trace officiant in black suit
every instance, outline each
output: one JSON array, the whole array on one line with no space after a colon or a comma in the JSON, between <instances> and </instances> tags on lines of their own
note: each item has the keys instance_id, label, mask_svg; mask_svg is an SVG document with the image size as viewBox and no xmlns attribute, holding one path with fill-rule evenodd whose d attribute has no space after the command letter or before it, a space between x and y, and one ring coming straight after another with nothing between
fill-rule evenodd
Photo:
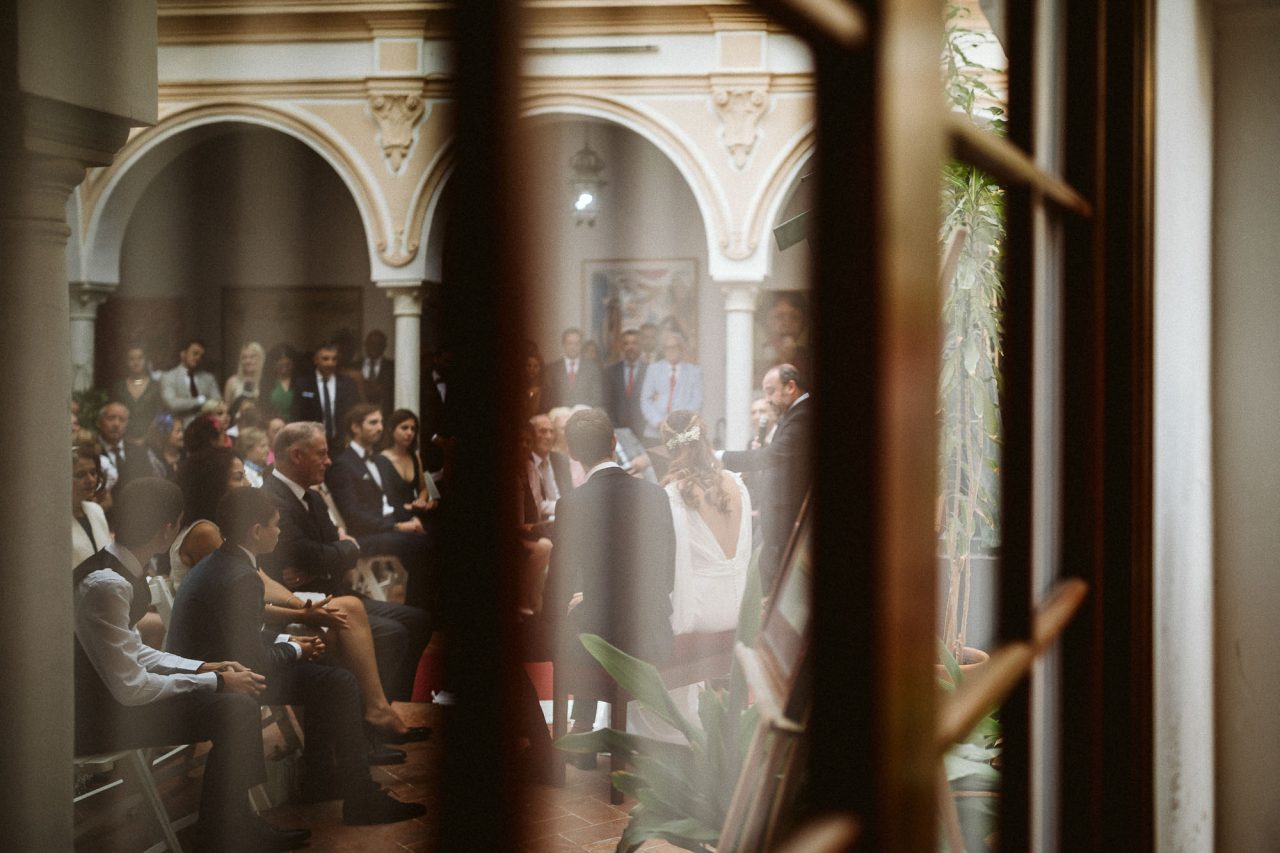
<instances>
[{"instance_id":1,"label":"officiant in black suit","mask_svg":"<svg viewBox=\"0 0 1280 853\"><path fill-rule=\"evenodd\" d=\"M342 447L342 425L345 414L353 406L360 402L360 395L355 383L351 378L338 374L338 345L328 342L318 346L313 355L313 371L299 376L297 382L292 421L311 421L323 424L331 456L336 454Z\"/></svg>"},{"instance_id":2,"label":"officiant in black suit","mask_svg":"<svg viewBox=\"0 0 1280 853\"><path fill-rule=\"evenodd\" d=\"M771 589L795 522L812 480L809 452L812 423L812 405L810 394L802 387L799 373L793 365L781 364L770 369L763 378L762 385L766 399L778 415L777 426L770 444L743 451L724 451L719 455L725 468L737 472L761 471L763 476L759 488L763 542L758 564L764 591Z\"/></svg>"},{"instance_id":3,"label":"officiant in black suit","mask_svg":"<svg viewBox=\"0 0 1280 853\"><path fill-rule=\"evenodd\" d=\"M556 512L558 537L550 574L556 577L556 589L574 592L565 626L562 659L580 667L596 665L577 639L580 633L597 634L621 650L657 665L670 656L673 636L670 622L675 554L675 533L667 494L659 486L628 475L614 460L615 441L612 423L604 410L596 409L574 413L565 428L569 454L589 470L586 482L560 499ZM576 691L572 717L575 730L589 729L596 714L596 698ZM555 607L563 608L566 602L550 599Z\"/></svg>"}]
</instances>

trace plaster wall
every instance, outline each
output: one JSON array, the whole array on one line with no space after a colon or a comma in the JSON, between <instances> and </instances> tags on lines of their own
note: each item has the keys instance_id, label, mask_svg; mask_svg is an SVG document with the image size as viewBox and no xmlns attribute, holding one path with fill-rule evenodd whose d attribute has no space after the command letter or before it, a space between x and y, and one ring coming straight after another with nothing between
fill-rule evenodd
<instances>
[{"instance_id":1,"label":"plaster wall","mask_svg":"<svg viewBox=\"0 0 1280 853\"><path fill-rule=\"evenodd\" d=\"M1280 544L1280 367L1280 249L1280 173L1275 166L1280 139L1280 2L1219 5L1215 22L1215 135L1213 353L1214 505L1216 745L1217 749L1215 839L1218 850L1273 850L1280 833L1274 781L1280 758L1276 708L1280 708L1280 670L1274 657L1280 645L1280 572L1276 571Z\"/></svg>"}]
</instances>

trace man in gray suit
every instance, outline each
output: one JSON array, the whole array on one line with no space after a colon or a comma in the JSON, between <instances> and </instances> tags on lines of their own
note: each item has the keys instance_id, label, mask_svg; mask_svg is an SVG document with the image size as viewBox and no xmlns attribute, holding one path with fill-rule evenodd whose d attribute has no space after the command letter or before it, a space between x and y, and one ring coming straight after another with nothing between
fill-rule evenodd
<instances>
[{"instance_id":1,"label":"man in gray suit","mask_svg":"<svg viewBox=\"0 0 1280 853\"><path fill-rule=\"evenodd\" d=\"M184 426L191 422L208 400L221 400L221 394L216 380L211 373L199 369L206 350L204 343L196 338L186 343L179 353L179 365L161 375L161 393L165 404L175 417L180 419Z\"/></svg>"}]
</instances>

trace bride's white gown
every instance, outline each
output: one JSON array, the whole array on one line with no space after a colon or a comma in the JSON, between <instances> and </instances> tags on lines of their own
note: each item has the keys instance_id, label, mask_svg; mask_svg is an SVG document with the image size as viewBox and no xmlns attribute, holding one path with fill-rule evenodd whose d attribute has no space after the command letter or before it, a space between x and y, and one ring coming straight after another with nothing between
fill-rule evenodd
<instances>
[{"instance_id":1,"label":"bride's white gown","mask_svg":"<svg viewBox=\"0 0 1280 853\"><path fill-rule=\"evenodd\" d=\"M673 518L676 548L671 620L674 634L722 632L736 628L752 551L751 503L749 494L740 476L732 472L725 472L732 480L741 499L741 513L735 547L727 552L697 510L688 506L674 483L666 486ZM628 707L628 731L669 741L683 742L683 735L633 702ZM697 698L701 684L669 691L673 702L693 724L698 725Z\"/></svg>"}]
</instances>

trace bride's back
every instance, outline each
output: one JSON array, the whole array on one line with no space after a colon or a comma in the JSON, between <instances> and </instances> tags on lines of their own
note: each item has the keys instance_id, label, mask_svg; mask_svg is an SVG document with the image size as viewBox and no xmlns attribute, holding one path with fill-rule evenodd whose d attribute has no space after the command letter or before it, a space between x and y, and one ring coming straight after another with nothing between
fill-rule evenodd
<instances>
[{"instance_id":1,"label":"bride's back","mask_svg":"<svg viewBox=\"0 0 1280 853\"><path fill-rule=\"evenodd\" d=\"M697 499L696 512L716 540L725 559L734 559L738 545L743 508L741 495L732 476L726 472L719 471L719 489L706 490L698 481L683 483L677 480L676 485L682 496L694 495Z\"/></svg>"}]
</instances>

